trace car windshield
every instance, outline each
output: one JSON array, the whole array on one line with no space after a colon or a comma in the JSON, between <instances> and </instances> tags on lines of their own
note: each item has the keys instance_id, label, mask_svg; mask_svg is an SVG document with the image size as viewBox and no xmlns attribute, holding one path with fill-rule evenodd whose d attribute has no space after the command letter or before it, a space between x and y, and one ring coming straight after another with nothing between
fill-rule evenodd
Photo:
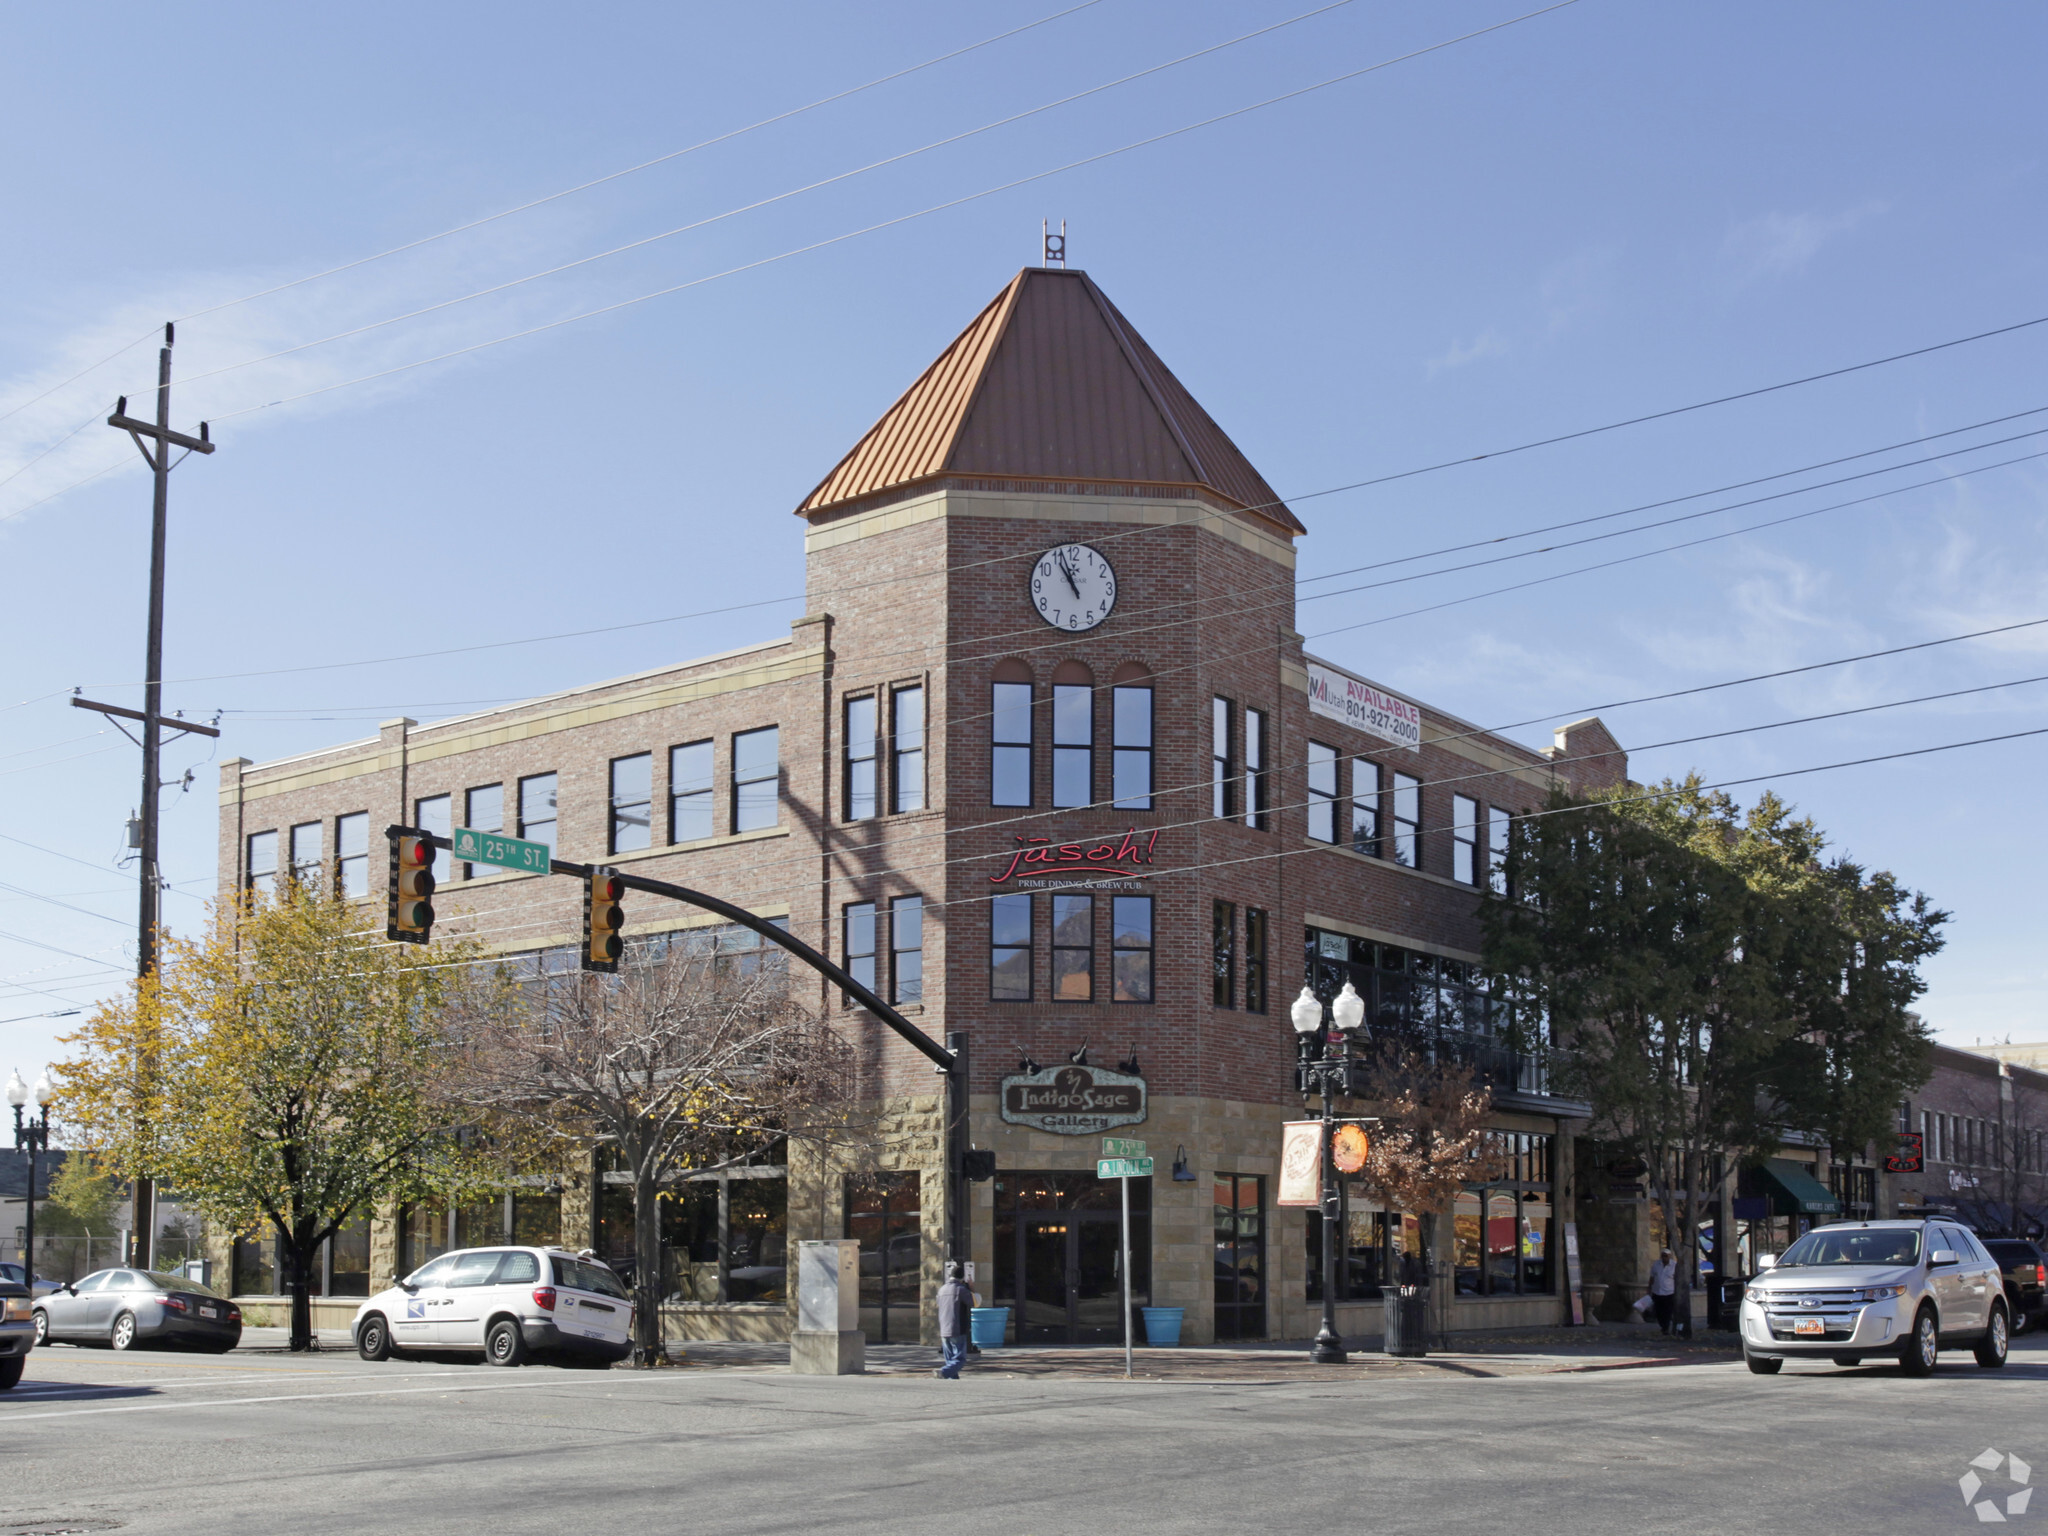
<instances>
[{"instance_id":1,"label":"car windshield","mask_svg":"<svg viewBox=\"0 0 2048 1536\"><path fill-rule=\"evenodd\" d=\"M148 1272L145 1278L159 1289L168 1292L177 1292L217 1298L221 1294L200 1281L173 1274L160 1272Z\"/></svg>"},{"instance_id":2,"label":"car windshield","mask_svg":"<svg viewBox=\"0 0 2048 1536\"><path fill-rule=\"evenodd\" d=\"M1899 1266L1918 1262L1922 1238L1916 1228L1889 1229L1823 1229L1811 1232L1788 1248L1778 1262L1778 1269L1832 1265Z\"/></svg>"},{"instance_id":3,"label":"car windshield","mask_svg":"<svg viewBox=\"0 0 2048 1536\"><path fill-rule=\"evenodd\" d=\"M602 1265L556 1256L552 1260L555 1283L562 1287L591 1292L623 1300L630 1299L621 1282L613 1272Z\"/></svg>"}]
</instances>

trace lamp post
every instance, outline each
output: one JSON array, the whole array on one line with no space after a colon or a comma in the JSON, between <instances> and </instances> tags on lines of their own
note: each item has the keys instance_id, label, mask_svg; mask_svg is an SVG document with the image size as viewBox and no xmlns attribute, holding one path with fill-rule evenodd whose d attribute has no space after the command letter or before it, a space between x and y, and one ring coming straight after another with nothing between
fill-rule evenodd
<instances>
[{"instance_id":1,"label":"lamp post","mask_svg":"<svg viewBox=\"0 0 2048 1536\"><path fill-rule=\"evenodd\" d=\"M24 1268L32 1296L35 1278L34 1249L34 1206L36 1201L40 1153L49 1150L49 1104L56 1093L46 1073L40 1074L32 1091L22 1080L17 1070L11 1075L5 1094L14 1114L14 1144L17 1152L27 1152L29 1159L29 1177L26 1193L26 1237ZM32 1098L41 1114L24 1119L24 1106Z\"/></svg>"},{"instance_id":2,"label":"lamp post","mask_svg":"<svg viewBox=\"0 0 2048 1536\"><path fill-rule=\"evenodd\" d=\"M1297 1035L1299 1054L1297 1076L1305 1107L1311 1091L1320 1095L1322 1124L1320 1166L1322 1305L1321 1326L1311 1351L1311 1361L1321 1364L1346 1362L1347 1355L1335 1326L1337 1235L1341 1204L1334 1159L1337 1096L1352 1093L1354 1062L1350 1042L1364 1019L1365 1003L1348 980L1330 1009L1333 1028L1323 1028L1324 1006L1306 984L1290 1008L1290 1018Z\"/></svg>"}]
</instances>

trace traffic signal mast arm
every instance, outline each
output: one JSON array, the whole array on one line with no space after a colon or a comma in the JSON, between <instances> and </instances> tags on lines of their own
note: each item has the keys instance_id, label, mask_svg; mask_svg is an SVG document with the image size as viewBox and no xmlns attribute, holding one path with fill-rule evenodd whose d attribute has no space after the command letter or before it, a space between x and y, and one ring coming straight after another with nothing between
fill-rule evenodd
<instances>
[{"instance_id":1,"label":"traffic signal mast arm","mask_svg":"<svg viewBox=\"0 0 2048 1536\"><path fill-rule=\"evenodd\" d=\"M950 1073L956 1068L956 1055L932 1039L871 990L806 943L754 913L712 895L663 881L613 871L611 876L626 889L676 900L711 912L743 926L783 948L844 991L940 1069ZM588 882L593 870L601 866L550 858L550 872ZM391 827L388 835L416 837L438 849L453 850L452 839L405 827Z\"/></svg>"}]
</instances>

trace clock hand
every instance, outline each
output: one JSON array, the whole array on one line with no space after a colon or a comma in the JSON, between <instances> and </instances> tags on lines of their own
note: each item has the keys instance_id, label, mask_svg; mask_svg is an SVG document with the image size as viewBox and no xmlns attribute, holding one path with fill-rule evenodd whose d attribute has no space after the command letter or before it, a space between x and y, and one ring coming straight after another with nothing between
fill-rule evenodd
<instances>
[{"instance_id":1,"label":"clock hand","mask_svg":"<svg viewBox=\"0 0 2048 1536\"><path fill-rule=\"evenodd\" d=\"M1056 558L1059 567L1076 599L1080 598L1078 587L1072 568L1062 552Z\"/></svg>"}]
</instances>

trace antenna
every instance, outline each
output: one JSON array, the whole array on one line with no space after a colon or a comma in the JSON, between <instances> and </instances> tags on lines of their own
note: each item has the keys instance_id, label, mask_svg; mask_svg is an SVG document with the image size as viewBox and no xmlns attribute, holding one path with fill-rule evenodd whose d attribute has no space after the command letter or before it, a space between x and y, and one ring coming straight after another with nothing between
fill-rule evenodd
<instances>
[{"instance_id":1,"label":"antenna","mask_svg":"<svg viewBox=\"0 0 2048 1536\"><path fill-rule=\"evenodd\" d=\"M1050 232L1049 220L1042 220L1042 267L1049 268L1056 262L1063 270L1066 266L1066 221L1062 219L1060 231L1056 235Z\"/></svg>"}]
</instances>

